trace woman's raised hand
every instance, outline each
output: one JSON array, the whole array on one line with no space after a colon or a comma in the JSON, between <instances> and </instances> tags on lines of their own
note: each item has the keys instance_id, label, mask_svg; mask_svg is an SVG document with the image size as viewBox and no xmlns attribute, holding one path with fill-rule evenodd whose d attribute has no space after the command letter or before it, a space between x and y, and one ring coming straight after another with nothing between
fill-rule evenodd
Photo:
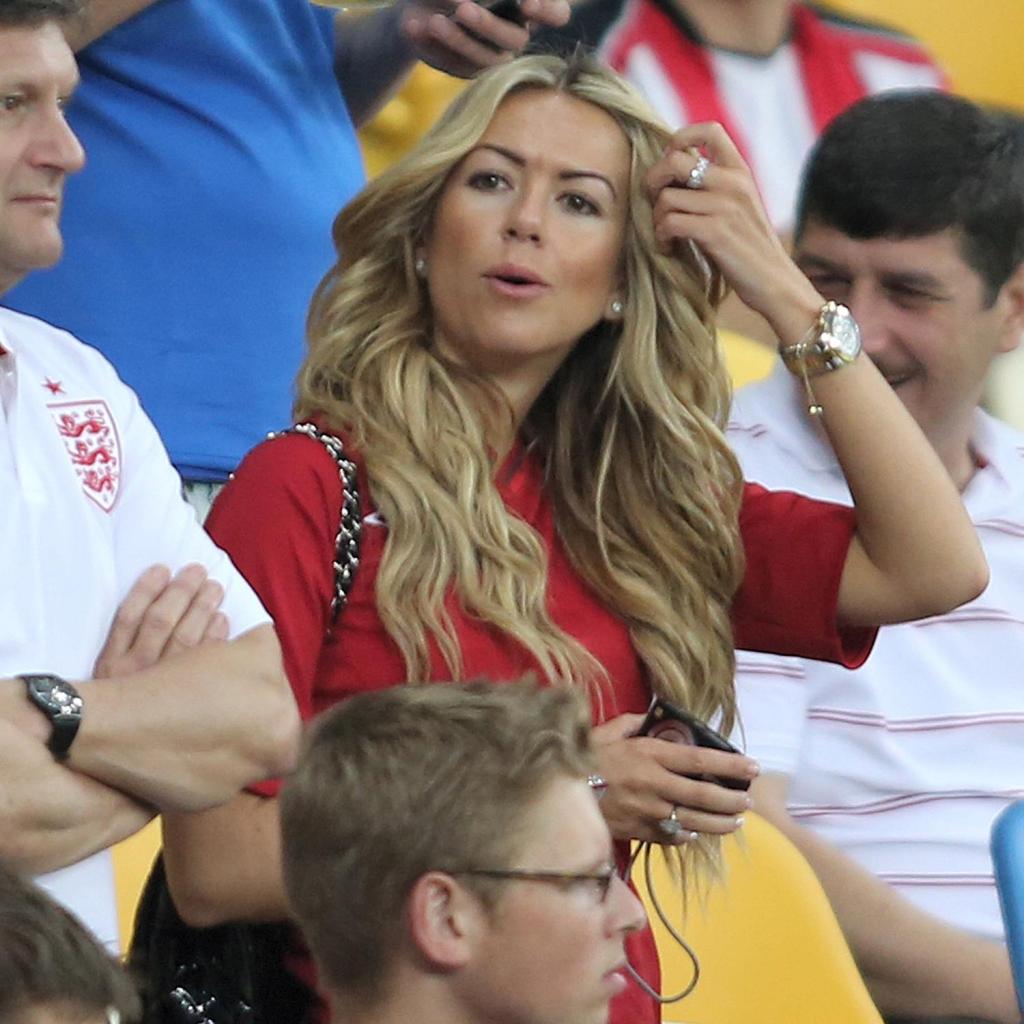
<instances>
[{"instance_id":1,"label":"woman's raised hand","mask_svg":"<svg viewBox=\"0 0 1024 1024\"><path fill-rule=\"evenodd\" d=\"M767 319L782 341L797 341L814 321L824 300L794 263L768 219L749 168L723 127L715 122L688 126L675 134L662 157L649 170L645 180L653 210L655 236L662 251L669 255L677 241L690 240L714 261L740 299ZM691 177L697 167L707 162L703 172Z\"/></svg>"},{"instance_id":2,"label":"woman's raised hand","mask_svg":"<svg viewBox=\"0 0 1024 1024\"><path fill-rule=\"evenodd\" d=\"M752 806L747 793L686 776L711 775L749 780L758 775L757 763L743 755L635 735L644 716L627 713L593 728L592 737L600 774L608 784L600 807L614 838L646 840L666 845L678 845L687 841L691 832L726 835L741 826L740 816ZM682 830L675 836L668 836L658 825L673 813Z\"/></svg>"}]
</instances>

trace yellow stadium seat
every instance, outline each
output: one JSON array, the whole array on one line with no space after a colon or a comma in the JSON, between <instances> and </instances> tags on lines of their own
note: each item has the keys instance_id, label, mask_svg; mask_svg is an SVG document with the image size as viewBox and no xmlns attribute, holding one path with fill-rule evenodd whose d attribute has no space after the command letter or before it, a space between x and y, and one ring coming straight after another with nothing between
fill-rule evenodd
<instances>
[{"instance_id":1,"label":"yellow stadium seat","mask_svg":"<svg viewBox=\"0 0 1024 1024\"><path fill-rule=\"evenodd\" d=\"M720 328L718 335L734 390L768 376L774 364L776 354L773 349L736 332Z\"/></svg>"},{"instance_id":2,"label":"yellow stadium seat","mask_svg":"<svg viewBox=\"0 0 1024 1024\"><path fill-rule=\"evenodd\" d=\"M826 897L810 866L788 839L758 815L749 812L740 838L730 837L723 842L725 881L713 887L705 903L691 895L684 925L681 895L658 851L651 854L652 876L661 906L693 948L700 962L700 979L694 991L682 1001L664 1006L663 1021L699 1024L883 1024L864 985ZM633 874L649 912L661 956L664 993L680 992L692 977L692 964L657 919L647 893L640 860Z\"/></svg>"},{"instance_id":3,"label":"yellow stadium seat","mask_svg":"<svg viewBox=\"0 0 1024 1024\"><path fill-rule=\"evenodd\" d=\"M161 844L160 824L158 818L133 836L116 845L113 849L119 927L122 952L126 951L131 935L136 907L145 882Z\"/></svg>"},{"instance_id":4,"label":"yellow stadium seat","mask_svg":"<svg viewBox=\"0 0 1024 1024\"><path fill-rule=\"evenodd\" d=\"M411 148L445 110L450 102L465 86L465 82L443 74L425 65L418 64L402 88L359 133L368 175L372 178L389 166Z\"/></svg>"}]
</instances>

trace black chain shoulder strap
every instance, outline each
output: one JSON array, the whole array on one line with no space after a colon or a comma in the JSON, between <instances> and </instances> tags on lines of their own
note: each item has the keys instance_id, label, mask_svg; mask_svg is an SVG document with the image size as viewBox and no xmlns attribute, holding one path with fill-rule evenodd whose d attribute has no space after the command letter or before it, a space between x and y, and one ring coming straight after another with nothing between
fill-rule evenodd
<instances>
[{"instance_id":1,"label":"black chain shoulder strap","mask_svg":"<svg viewBox=\"0 0 1024 1024\"><path fill-rule=\"evenodd\" d=\"M315 424L304 422L268 435L268 440L291 434L304 435L322 444L334 460L337 466L342 487L342 499L339 528L336 538L333 564L334 576L334 594L331 604L331 622L335 622L346 604L359 563L359 549L362 525L361 506L358 491L356 464L346 457L342 441L338 437L320 430Z\"/></svg>"}]
</instances>

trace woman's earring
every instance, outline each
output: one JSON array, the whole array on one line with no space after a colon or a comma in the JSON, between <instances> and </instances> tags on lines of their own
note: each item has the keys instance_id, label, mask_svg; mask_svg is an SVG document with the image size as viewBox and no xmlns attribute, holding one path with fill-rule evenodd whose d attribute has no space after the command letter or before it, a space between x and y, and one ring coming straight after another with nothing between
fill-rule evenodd
<instances>
[{"instance_id":1,"label":"woman's earring","mask_svg":"<svg viewBox=\"0 0 1024 1024\"><path fill-rule=\"evenodd\" d=\"M422 255L416 257L414 261L414 268L415 272L420 278L424 278L426 276L427 264L426 258Z\"/></svg>"},{"instance_id":2,"label":"woman's earring","mask_svg":"<svg viewBox=\"0 0 1024 1024\"><path fill-rule=\"evenodd\" d=\"M618 299L614 299L610 305L610 310L613 316L617 317L621 317L624 310L624 303Z\"/></svg>"}]
</instances>

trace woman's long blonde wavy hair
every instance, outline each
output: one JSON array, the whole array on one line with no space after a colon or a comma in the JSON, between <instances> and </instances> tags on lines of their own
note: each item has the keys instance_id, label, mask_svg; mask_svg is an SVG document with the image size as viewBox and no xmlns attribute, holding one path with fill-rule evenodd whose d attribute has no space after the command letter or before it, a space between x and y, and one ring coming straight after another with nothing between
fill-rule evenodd
<instances>
[{"instance_id":1,"label":"woman's long blonde wavy hair","mask_svg":"<svg viewBox=\"0 0 1024 1024\"><path fill-rule=\"evenodd\" d=\"M433 636L454 678L462 676L460 651L445 599L452 592L467 613L513 638L532 654L550 679L569 679L601 693L607 681L597 660L553 622L546 607L547 556L537 532L507 509L498 493L488 429L505 410L489 381L442 358L433 346L430 295L414 269L414 253L427 236L440 195L452 171L479 140L505 97L526 89L555 90L593 104L618 122L632 149L629 213L623 257L626 308L621 323L598 323L566 359L521 426L542 464L559 534L577 572L627 624L654 691L729 730L734 717L731 602L743 568L737 524L741 487L740 471L722 436L730 390L714 334L713 315L722 284L715 270L690 246L680 246L675 256L658 255L643 178L671 137L633 87L589 57L529 56L485 73L467 88L415 150L374 181L338 216L333 231L339 259L317 290L308 322L310 350L298 380L297 418L321 415L350 436L365 460L374 501L389 525L388 539L377 579L377 602L384 626L400 650L412 682L430 676L429 639Z\"/></svg>"}]
</instances>

